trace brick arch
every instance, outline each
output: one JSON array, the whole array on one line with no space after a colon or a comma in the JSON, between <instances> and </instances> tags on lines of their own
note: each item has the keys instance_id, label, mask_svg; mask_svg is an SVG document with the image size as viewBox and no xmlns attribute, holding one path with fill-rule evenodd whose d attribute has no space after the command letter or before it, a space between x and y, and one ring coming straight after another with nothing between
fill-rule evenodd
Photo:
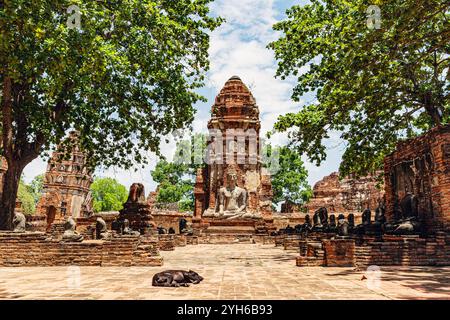
<instances>
[{"instance_id":1,"label":"brick arch","mask_svg":"<svg viewBox=\"0 0 450 320\"><path fill-rule=\"evenodd\" d=\"M40 214L47 215L47 212L48 208L53 207L57 210L57 213L61 213L58 211L61 205L62 199L60 193L56 191L52 191L50 192L45 194L40 200L37 207L37 212Z\"/></svg>"}]
</instances>

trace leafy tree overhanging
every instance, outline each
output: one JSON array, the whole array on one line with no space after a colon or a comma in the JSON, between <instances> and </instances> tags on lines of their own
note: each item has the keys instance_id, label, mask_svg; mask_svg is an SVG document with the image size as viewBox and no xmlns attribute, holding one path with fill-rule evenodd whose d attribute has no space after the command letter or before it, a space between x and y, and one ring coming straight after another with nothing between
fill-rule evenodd
<instances>
[{"instance_id":1,"label":"leafy tree overhanging","mask_svg":"<svg viewBox=\"0 0 450 320\"><path fill-rule=\"evenodd\" d=\"M151 0L93 1L71 0L35 1L12 0L0 2L0 78L2 153L8 163L0 206L0 229L10 229L19 180L24 167L34 159L60 142L69 130L76 129L80 134L79 144L88 155L89 164L130 168L133 160L142 164L149 149L158 152L161 136L191 123L194 115L194 103L203 98L194 91L203 85L205 72L208 68L209 31L220 25L222 19L210 17L208 5L211 0ZM72 5L77 5L81 13L81 29L68 28L67 20L73 15L66 10Z\"/></svg>"},{"instance_id":2,"label":"leafy tree overhanging","mask_svg":"<svg viewBox=\"0 0 450 320\"><path fill-rule=\"evenodd\" d=\"M396 0L376 1L322 1L312 0L310 5L292 7L287 11L288 19L274 25L274 29L282 32L282 37L268 45L279 60L277 75L283 79L293 76L299 81L293 91L292 99L297 101L308 92L317 93L317 102L307 105L297 113L289 113L279 117L274 129L281 132L288 131L292 143L312 161L318 165L327 157L324 142L332 131L339 132L346 145L340 169L341 176L351 173L362 175L379 169L386 154L390 153L398 140L414 136L438 125L448 123L450 115L449 93L449 63L450 45L449 2L442 0L429 0L407 1ZM379 5L381 12L381 29L372 29L367 26L367 8L373 4Z\"/></svg>"}]
</instances>

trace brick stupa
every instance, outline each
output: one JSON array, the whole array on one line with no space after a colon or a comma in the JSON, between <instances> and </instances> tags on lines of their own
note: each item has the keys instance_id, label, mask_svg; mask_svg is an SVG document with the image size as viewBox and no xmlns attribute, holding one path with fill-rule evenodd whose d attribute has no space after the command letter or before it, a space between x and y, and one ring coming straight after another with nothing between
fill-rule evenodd
<instances>
[{"instance_id":1,"label":"brick stupa","mask_svg":"<svg viewBox=\"0 0 450 320\"><path fill-rule=\"evenodd\" d=\"M271 206L272 191L270 177L265 171L262 164L260 153L261 146L259 137L260 129L259 110L254 97L239 77L233 76L226 83L216 98L211 112L212 116L208 123L209 134L207 164L203 170L198 169L194 193L195 197L194 227L206 233L267 233L273 221ZM232 197L236 194L236 202Z\"/></svg>"},{"instance_id":2,"label":"brick stupa","mask_svg":"<svg viewBox=\"0 0 450 320\"><path fill-rule=\"evenodd\" d=\"M93 181L91 170L86 165L86 156L80 149L77 142L78 136L76 131L70 133L69 139L76 140L71 145L71 150L69 156L65 156L66 152L60 146L53 154L48 164L44 179L43 188L44 188L43 195L37 205L36 211L37 215L45 215L47 218L48 231L54 223L63 223L67 217L79 218L91 214L92 210L92 198L90 188Z\"/></svg>"}]
</instances>

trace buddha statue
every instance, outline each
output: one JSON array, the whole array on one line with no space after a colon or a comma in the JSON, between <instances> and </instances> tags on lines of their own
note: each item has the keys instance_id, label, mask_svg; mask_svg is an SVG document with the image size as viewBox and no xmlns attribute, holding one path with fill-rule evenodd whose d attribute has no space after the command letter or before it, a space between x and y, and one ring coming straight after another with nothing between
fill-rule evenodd
<instances>
[{"instance_id":1,"label":"buddha statue","mask_svg":"<svg viewBox=\"0 0 450 320\"><path fill-rule=\"evenodd\" d=\"M16 211L14 215L13 221L13 232L25 232L26 230L26 218L24 214L20 212Z\"/></svg>"},{"instance_id":2,"label":"buddha statue","mask_svg":"<svg viewBox=\"0 0 450 320\"><path fill-rule=\"evenodd\" d=\"M139 231L135 231L131 229L129 220L124 218L123 223L122 235L126 235L139 236L140 234L140 232Z\"/></svg>"},{"instance_id":3,"label":"buddha statue","mask_svg":"<svg viewBox=\"0 0 450 320\"><path fill-rule=\"evenodd\" d=\"M248 194L246 189L238 186L237 182L238 178L237 174L233 169L227 172L227 184L221 187L218 191L215 213L208 210L202 215L205 217L212 217L229 219L242 218L261 218L260 214L256 212L250 212L247 210Z\"/></svg>"},{"instance_id":4,"label":"buddha statue","mask_svg":"<svg viewBox=\"0 0 450 320\"><path fill-rule=\"evenodd\" d=\"M98 217L96 221L96 239L106 240L107 239L111 238L111 233L107 230L107 226L106 223L103 218L99 217Z\"/></svg>"},{"instance_id":5,"label":"buddha statue","mask_svg":"<svg viewBox=\"0 0 450 320\"><path fill-rule=\"evenodd\" d=\"M75 221L72 217L68 217L64 225L65 230L62 237L62 240L68 242L82 242L84 238L79 233L75 231L76 225Z\"/></svg>"},{"instance_id":6,"label":"buddha statue","mask_svg":"<svg viewBox=\"0 0 450 320\"><path fill-rule=\"evenodd\" d=\"M219 216L240 216L244 215L246 210L247 204L247 191L241 187L237 186L237 174L233 172L230 172L227 177L227 186L224 186L219 189Z\"/></svg>"},{"instance_id":7,"label":"buddha statue","mask_svg":"<svg viewBox=\"0 0 450 320\"><path fill-rule=\"evenodd\" d=\"M331 232L336 232L337 230L336 218L334 214L331 214L329 217L328 231Z\"/></svg>"},{"instance_id":8,"label":"buddha statue","mask_svg":"<svg viewBox=\"0 0 450 320\"><path fill-rule=\"evenodd\" d=\"M341 213L338 217L338 225L337 227L338 235L341 236L345 237L348 236L349 232L349 224L346 220L344 215L342 214Z\"/></svg>"}]
</instances>

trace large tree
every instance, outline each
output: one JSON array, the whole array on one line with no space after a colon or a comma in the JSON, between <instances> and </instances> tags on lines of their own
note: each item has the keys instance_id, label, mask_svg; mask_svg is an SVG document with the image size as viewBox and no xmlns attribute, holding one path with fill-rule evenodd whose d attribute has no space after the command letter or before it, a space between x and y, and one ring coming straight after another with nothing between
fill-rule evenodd
<instances>
[{"instance_id":1,"label":"large tree","mask_svg":"<svg viewBox=\"0 0 450 320\"><path fill-rule=\"evenodd\" d=\"M438 125L448 123L450 115L449 94L450 31L449 14L450 2L443 0L420 0L414 1L392 0L377 1L357 0L352 1L312 0L310 4L302 6L297 5L287 11L287 19L274 25L274 29L283 33L279 39L269 44L279 61L277 75L283 79L290 77L298 80L292 96L293 100L298 101L307 93L316 95L318 100L305 106L297 113L289 113L279 117L274 130L288 131L292 143L318 165L326 158L325 140L330 137L330 132L338 132L345 143L345 150L340 168L342 176L349 173L364 174L379 169L386 154L392 151L398 140L416 135ZM380 11L378 17L376 8L368 6L378 4Z\"/></svg>"},{"instance_id":2,"label":"large tree","mask_svg":"<svg viewBox=\"0 0 450 320\"><path fill-rule=\"evenodd\" d=\"M95 212L108 211L118 211L122 209L123 205L126 201L128 196L128 192L125 186L121 185L116 179L105 177L107 178L96 178L91 186L92 195L93 201L93 208Z\"/></svg>"},{"instance_id":3,"label":"large tree","mask_svg":"<svg viewBox=\"0 0 450 320\"><path fill-rule=\"evenodd\" d=\"M158 162L151 174L154 181L158 183L158 193L156 201L161 204L178 203L180 210L187 211L193 211L194 207L194 196L193 192L196 174L197 169L201 168L205 165L204 158L206 147L206 136L198 132L189 139L181 140L177 142L172 163L163 158Z\"/></svg>"},{"instance_id":4,"label":"large tree","mask_svg":"<svg viewBox=\"0 0 450 320\"><path fill-rule=\"evenodd\" d=\"M165 159L161 159L157 164L155 168L151 173L153 179L158 185L158 192L156 202L160 204L178 203L181 210L192 210L194 201L193 196L194 177L191 170L188 165L169 162Z\"/></svg>"},{"instance_id":5,"label":"large tree","mask_svg":"<svg viewBox=\"0 0 450 320\"><path fill-rule=\"evenodd\" d=\"M307 180L308 176L308 172L306 169L299 153L287 146L280 147L276 147L278 154L278 162L277 167L271 175L271 180L273 192L272 202L279 203L283 201L293 203L297 205L301 205L308 201L312 194L311 188ZM272 153L272 149L269 145L268 155Z\"/></svg>"},{"instance_id":6,"label":"large tree","mask_svg":"<svg viewBox=\"0 0 450 320\"><path fill-rule=\"evenodd\" d=\"M34 195L31 191L30 193L29 185L27 185L21 180L19 183L17 198L21 203L22 212L25 214L30 215L35 213L36 204L35 202Z\"/></svg>"},{"instance_id":7,"label":"large tree","mask_svg":"<svg viewBox=\"0 0 450 320\"><path fill-rule=\"evenodd\" d=\"M46 1L0 0L0 79L2 154L8 162L0 205L0 229L9 229L21 173L27 164L62 141L68 130L78 130L80 147L88 154L89 165L113 165L129 168L134 162L143 163L148 150L158 151L161 136L191 123L194 115L193 104L203 97L195 92L203 83L208 64L209 31L215 29L222 19L209 17L208 3L212 0L133 0L111 1L57 0Z\"/></svg>"},{"instance_id":8,"label":"large tree","mask_svg":"<svg viewBox=\"0 0 450 320\"><path fill-rule=\"evenodd\" d=\"M43 186L44 182L44 174L36 175L27 187L29 193L33 196L35 204L36 205L42 196L44 188Z\"/></svg>"}]
</instances>

